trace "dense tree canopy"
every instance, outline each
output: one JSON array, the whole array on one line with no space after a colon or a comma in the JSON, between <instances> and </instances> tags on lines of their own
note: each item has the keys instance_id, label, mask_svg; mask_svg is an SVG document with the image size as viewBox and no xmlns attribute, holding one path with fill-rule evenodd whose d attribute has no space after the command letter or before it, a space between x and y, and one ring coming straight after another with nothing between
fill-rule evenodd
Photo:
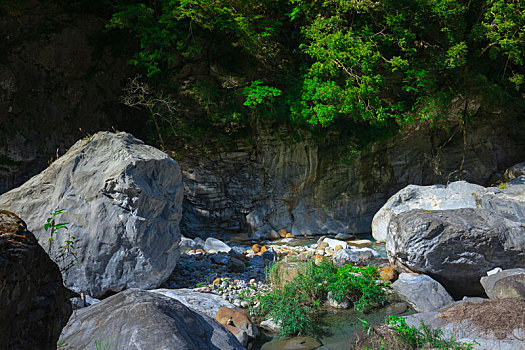
<instances>
[{"instance_id":1,"label":"dense tree canopy","mask_svg":"<svg viewBox=\"0 0 525 350\"><path fill-rule=\"evenodd\" d=\"M141 48L130 62L144 70L143 82L179 106L161 114L165 121L187 124L187 118L175 112L183 109L179 100L181 92L203 108L200 116L192 116L191 125L213 125L228 132L257 121L278 120L315 129L338 129L343 124L347 129L392 131L405 123L426 120L431 123L439 122L453 98L498 97L499 103L520 103L524 98L525 10L518 0L234 0L121 0L107 27L130 31L138 40ZM204 45L231 73L250 65L243 78L220 82L203 79L184 84L180 78L185 62L190 62L202 54ZM463 113L456 117L465 121L469 116Z\"/></svg>"}]
</instances>

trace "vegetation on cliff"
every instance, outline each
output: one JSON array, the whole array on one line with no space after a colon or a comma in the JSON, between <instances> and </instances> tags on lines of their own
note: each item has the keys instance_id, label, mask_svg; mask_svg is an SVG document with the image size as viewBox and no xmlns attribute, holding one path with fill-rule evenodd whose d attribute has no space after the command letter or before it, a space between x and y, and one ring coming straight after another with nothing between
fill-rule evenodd
<instances>
[{"instance_id":1,"label":"vegetation on cliff","mask_svg":"<svg viewBox=\"0 0 525 350\"><path fill-rule=\"evenodd\" d=\"M162 147L178 140L204 142L208 136L227 139L255 131L254 126L291 124L295 130L308 129L320 136L342 136L354 147L393 134L406 124L424 123L443 126L451 122L467 123L471 105L484 101L491 106L497 103L508 106L522 104L525 89L525 10L518 0L353 0L349 1L327 0L140 0L96 1L76 0L71 4L95 7L109 18L107 29L131 34L137 49L130 61L142 73L140 78L131 79L123 100L126 104L148 110L155 135ZM463 106L451 110L453 99Z\"/></svg>"}]
</instances>

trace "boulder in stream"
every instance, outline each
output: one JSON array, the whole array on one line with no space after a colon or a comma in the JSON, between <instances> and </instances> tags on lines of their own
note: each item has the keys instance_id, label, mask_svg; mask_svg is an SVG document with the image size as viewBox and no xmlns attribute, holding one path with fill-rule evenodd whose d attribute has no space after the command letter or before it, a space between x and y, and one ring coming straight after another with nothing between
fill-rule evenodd
<instances>
[{"instance_id":1,"label":"boulder in stream","mask_svg":"<svg viewBox=\"0 0 525 350\"><path fill-rule=\"evenodd\" d=\"M183 190L179 165L167 155L126 133L99 132L88 139L78 141L63 155L42 172L29 180L23 185L0 196L0 207L13 211L25 219L29 228L42 244L48 244L49 233L44 230L44 224L51 213L58 209L67 209L55 218L55 223L64 222L68 223L69 230L60 230L55 233L53 243L46 247L51 257L61 267L66 286L75 291L98 297L130 287L155 288L167 279L175 266L179 255L180 234L178 225L181 217ZM72 254L64 254L62 246L69 237L67 231L74 237L77 261Z\"/></svg>"},{"instance_id":2,"label":"boulder in stream","mask_svg":"<svg viewBox=\"0 0 525 350\"><path fill-rule=\"evenodd\" d=\"M484 291L479 281L488 271L497 267L508 269L525 266L525 226L520 222L512 221L490 210L482 209L457 209L453 210L413 210L399 214L390 220L388 239L386 245L389 261L398 271L422 273L430 276L442 284L454 298L459 299L465 296L483 296Z\"/></svg>"},{"instance_id":3,"label":"boulder in stream","mask_svg":"<svg viewBox=\"0 0 525 350\"><path fill-rule=\"evenodd\" d=\"M106 348L148 350L152 349L165 350L177 349L186 350L202 349L225 350L240 350L244 348L232 334L212 318L206 315L200 315L185 306L177 300L158 294L136 289L128 289L91 306L75 311L63 331L60 339L62 343L67 345L62 348L65 350L90 349L95 347L95 342L106 345Z\"/></svg>"}]
</instances>

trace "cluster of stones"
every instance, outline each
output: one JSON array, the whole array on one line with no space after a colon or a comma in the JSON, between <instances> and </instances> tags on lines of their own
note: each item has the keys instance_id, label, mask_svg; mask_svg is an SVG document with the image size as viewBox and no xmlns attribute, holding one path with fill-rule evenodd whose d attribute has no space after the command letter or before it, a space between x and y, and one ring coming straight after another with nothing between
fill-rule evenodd
<instances>
[{"instance_id":1,"label":"cluster of stones","mask_svg":"<svg viewBox=\"0 0 525 350\"><path fill-rule=\"evenodd\" d=\"M270 285L261 281L257 282L255 279L251 279L248 283L242 280L231 280L227 278L218 278L213 281L210 290L222 296L223 299L227 300L237 307L248 308L253 301L260 295L267 294L271 289Z\"/></svg>"}]
</instances>

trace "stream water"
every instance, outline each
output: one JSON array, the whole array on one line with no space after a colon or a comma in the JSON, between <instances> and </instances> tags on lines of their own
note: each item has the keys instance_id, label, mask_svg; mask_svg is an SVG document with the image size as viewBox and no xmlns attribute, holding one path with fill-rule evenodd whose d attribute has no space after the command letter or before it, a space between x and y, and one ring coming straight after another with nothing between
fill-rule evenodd
<instances>
[{"instance_id":1,"label":"stream water","mask_svg":"<svg viewBox=\"0 0 525 350\"><path fill-rule=\"evenodd\" d=\"M367 313L360 312L353 309L338 309L328 308L319 311L319 324L322 332L316 337L323 345L320 349L341 350L348 350L355 343L359 331L363 329L363 323L360 319L365 321L370 324L382 324L387 316L392 315L407 315L411 313L406 304L402 302L396 302L382 308L372 310ZM264 336L251 348L255 350L260 349L266 343L276 342L279 338L278 334L274 334L264 333ZM317 239L296 238L293 242L287 242L286 245L308 245L314 243ZM385 244L378 244L374 242L370 247L379 252L382 256L386 258ZM359 239L366 239L374 241L371 235L364 234L357 237ZM279 349L278 346L272 349Z\"/></svg>"},{"instance_id":2,"label":"stream water","mask_svg":"<svg viewBox=\"0 0 525 350\"><path fill-rule=\"evenodd\" d=\"M365 313L350 309L345 310L333 309L321 310L319 323L322 330L320 335L315 338L323 344L322 350L347 350L351 348L351 344L354 344L360 331L363 327L363 323L360 319L365 321L370 324L382 324L387 316L391 315L402 316L412 313L404 302L396 302L385 307L373 310L369 313ZM252 349L260 349L266 342L276 342L279 338L278 334L266 334Z\"/></svg>"}]
</instances>

